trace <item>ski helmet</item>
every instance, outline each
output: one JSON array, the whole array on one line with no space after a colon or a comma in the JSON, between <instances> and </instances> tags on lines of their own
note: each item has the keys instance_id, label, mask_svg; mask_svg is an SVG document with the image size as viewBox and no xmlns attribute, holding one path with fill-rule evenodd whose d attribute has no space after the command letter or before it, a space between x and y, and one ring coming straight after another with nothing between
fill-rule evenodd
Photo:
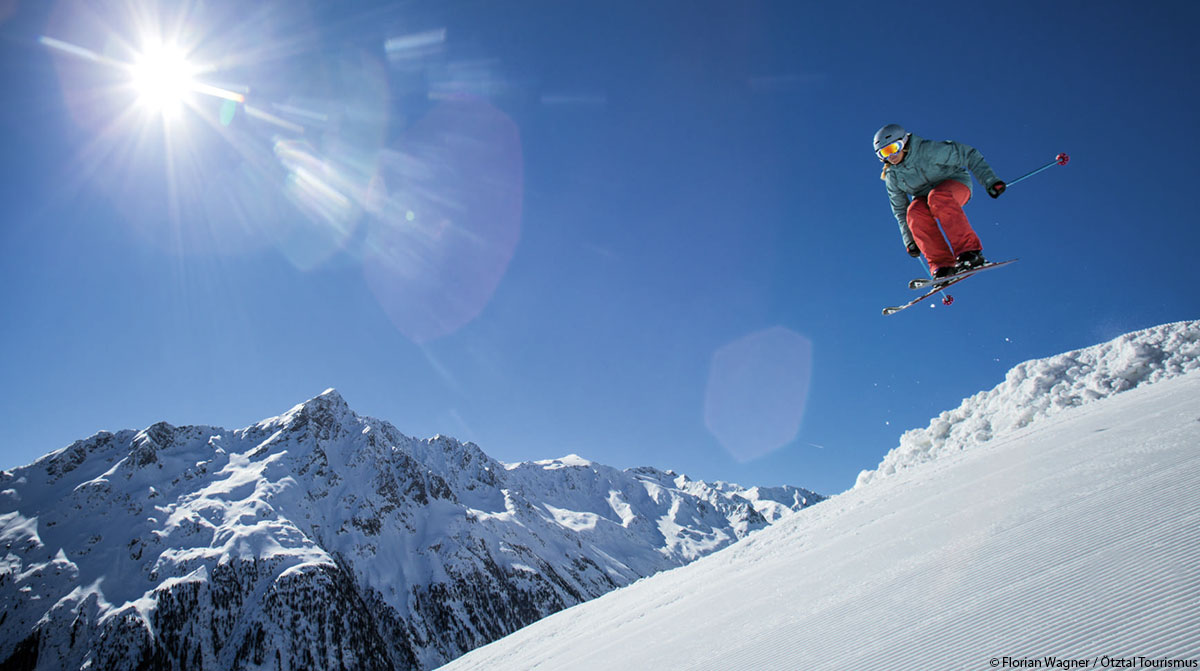
<instances>
[{"instance_id":1,"label":"ski helmet","mask_svg":"<svg viewBox=\"0 0 1200 671\"><path fill-rule=\"evenodd\" d=\"M878 130L874 137L874 149L877 154L883 147L900 140L902 148L907 142L908 134L902 126L893 123L884 126Z\"/></svg>"}]
</instances>

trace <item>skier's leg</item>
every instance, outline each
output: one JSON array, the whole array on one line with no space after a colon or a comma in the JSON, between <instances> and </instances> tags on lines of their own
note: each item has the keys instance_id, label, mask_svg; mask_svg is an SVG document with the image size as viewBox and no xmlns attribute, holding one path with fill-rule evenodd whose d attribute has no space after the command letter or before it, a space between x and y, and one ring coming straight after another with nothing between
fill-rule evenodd
<instances>
[{"instance_id":1,"label":"skier's leg","mask_svg":"<svg viewBox=\"0 0 1200 671\"><path fill-rule=\"evenodd\" d=\"M945 180L928 193L928 206L933 215L940 223L955 255L960 255L965 252L982 250L981 242L971 226L963 210L963 206L970 200L971 192L969 187L955 180Z\"/></svg>"},{"instance_id":2,"label":"skier's leg","mask_svg":"<svg viewBox=\"0 0 1200 671\"><path fill-rule=\"evenodd\" d=\"M931 273L942 267L955 266L955 256L942 234L925 198L916 196L911 202L907 211L907 222L914 239L918 247L925 256L930 268Z\"/></svg>"}]
</instances>

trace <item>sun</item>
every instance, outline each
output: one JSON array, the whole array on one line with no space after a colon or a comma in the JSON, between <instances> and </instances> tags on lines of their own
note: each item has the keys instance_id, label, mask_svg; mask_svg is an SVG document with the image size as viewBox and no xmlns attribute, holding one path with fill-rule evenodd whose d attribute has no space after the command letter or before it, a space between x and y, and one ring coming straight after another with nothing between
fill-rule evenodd
<instances>
[{"instance_id":1,"label":"sun","mask_svg":"<svg viewBox=\"0 0 1200 671\"><path fill-rule=\"evenodd\" d=\"M134 60L130 68L132 86L137 96L138 104L149 111L172 117L178 115L196 89L194 78L198 69L190 63L184 50L173 45L154 42L148 44Z\"/></svg>"}]
</instances>

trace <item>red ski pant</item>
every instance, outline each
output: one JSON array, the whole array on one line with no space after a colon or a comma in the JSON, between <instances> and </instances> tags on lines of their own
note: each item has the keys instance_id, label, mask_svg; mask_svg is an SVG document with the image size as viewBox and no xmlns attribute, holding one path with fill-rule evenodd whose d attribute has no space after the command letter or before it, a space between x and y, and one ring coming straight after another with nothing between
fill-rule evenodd
<instances>
[{"instance_id":1,"label":"red ski pant","mask_svg":"<svg viewBox=\"0 0 1200 671\"><path fill-rule=\"evenodd\" d=\"M971 198L971 189L957 180L947 180L940 183L924 197L917 197L912 200L907 211L907 222L915 242L926 258L931 271L955 264L957 255L970 251L982 251L982 245L963 211L963 207ZM938 226L940 221L942 231Z\"/></svg>"}]
</instances>

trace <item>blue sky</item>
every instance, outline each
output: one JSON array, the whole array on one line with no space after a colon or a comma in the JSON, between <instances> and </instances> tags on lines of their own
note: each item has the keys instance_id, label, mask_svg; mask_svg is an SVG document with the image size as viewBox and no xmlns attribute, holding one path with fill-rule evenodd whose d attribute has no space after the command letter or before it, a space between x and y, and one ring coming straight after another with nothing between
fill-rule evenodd
<instances>
[{"instance_id":1,"label":"blue sky","mask_svg":"<svg viewBox=\"0 0 1200 671\"><path fill-rule=\"evenodd\" d=\"M409 435L452 434L507 462L577 454L618 468L647 465L744 484L792 484L836 494L896 445L900 434L996 383L1018 362L1101 342L1130 330L1200 316L1193 159L1200 9L1175 2L1147 11L1122 3L896 4L761 2L452 2L263 4L252 11L222 2L134 11L126 3L6 3L0 15L0 83L9 94L3 107L0 333L0 467L15 467L99 430L142 428L156 421L241 428L335 386L358 413L389 420ZM920 307L885 319L879 310L911 298L905 282L923 271L903 250L870 146L875 129L892 121L930 139L953 139L978 147L1001 178L1011 180L1067 151L1072 159L991 200L978 188L966 211L992 259L1021 258L1016 266L959 284L954 306ZM173 115L144 104L122 63L133 63L148 33L181 45L205 87Z\"/></svg>"}]
</instances>

